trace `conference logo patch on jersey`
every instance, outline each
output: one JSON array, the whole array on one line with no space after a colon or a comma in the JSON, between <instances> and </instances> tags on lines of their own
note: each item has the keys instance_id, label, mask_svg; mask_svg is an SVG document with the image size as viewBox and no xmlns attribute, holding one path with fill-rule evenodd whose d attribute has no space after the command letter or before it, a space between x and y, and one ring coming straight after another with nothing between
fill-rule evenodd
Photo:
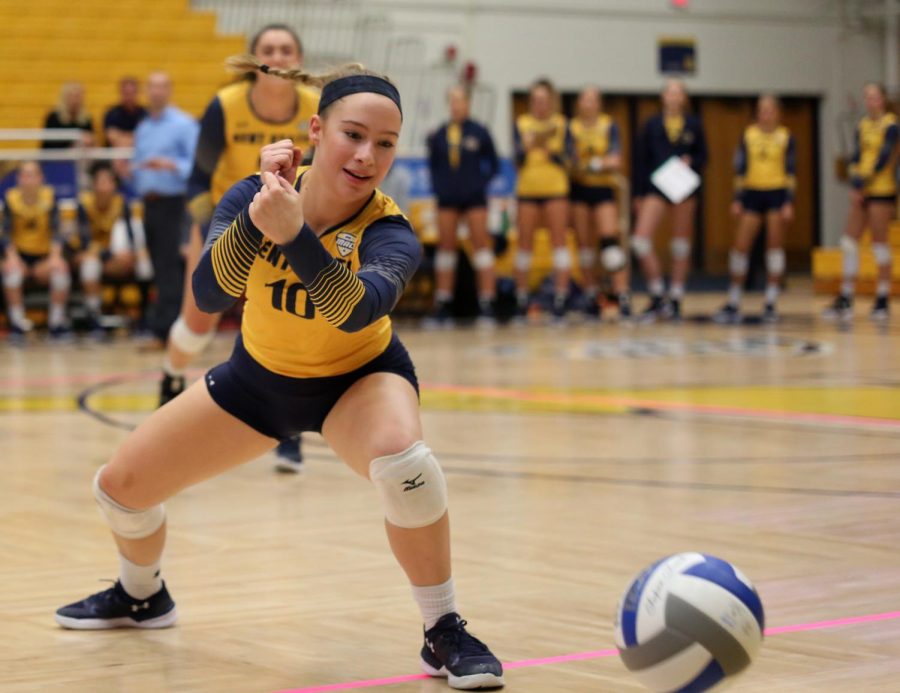
<instances>
[{"instance_id":1,"label":"conference logo patch on jersey","mask_svg":"<svg viewBox=\"0 0 900 693\"><path fill-rule=\"evenodd\" d=\"M475 152L479 150L480 146L480 142L478 138L471 135L464 138L462 144L463 148L469 151Z\"/></svg>"},{"instance_id":2,"label":"conference logo patch on jersey","mask_svg":"<svg viewBox=\"0 0 900 693\"><path fill-rule=\"evenodd\" d=\"M356 237L354 234L346 232L339 232L336 237L336 244L339 252L342 257L346 257L354 250L356 242Z\"/></svg>"}]
</instances>

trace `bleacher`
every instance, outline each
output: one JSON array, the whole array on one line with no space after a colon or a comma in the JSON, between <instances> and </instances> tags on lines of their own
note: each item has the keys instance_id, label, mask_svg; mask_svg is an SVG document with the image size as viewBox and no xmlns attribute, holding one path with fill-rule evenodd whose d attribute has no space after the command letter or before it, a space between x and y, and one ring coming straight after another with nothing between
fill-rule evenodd
<instances>
[{"instance_id":1,"label":"bleacher","mask_svg":"<svg viewBox=\"0 0 900 693\"><path fill-rule=\"evenodd\" d=\"M31 0L25 12L20 4L0 3L0 82L8 85L0 111L0 128L40 127L45 116L57 103L60 87L66 81L81 81L86 89L86 107L99 129L104 111L118 101L117 83L121 77L131 75L143 79L151 70L162 69L171 75L175 87L174 104L190 113L199 115L217 87L228 79L221 66L224 58L245 49L244 35L223 35L217 32L215 12L191 10L189 0L120 0L110 3L93 0ZM26 142L18 145L26 147L35 144Z\"/></svg>"}]
</instances>

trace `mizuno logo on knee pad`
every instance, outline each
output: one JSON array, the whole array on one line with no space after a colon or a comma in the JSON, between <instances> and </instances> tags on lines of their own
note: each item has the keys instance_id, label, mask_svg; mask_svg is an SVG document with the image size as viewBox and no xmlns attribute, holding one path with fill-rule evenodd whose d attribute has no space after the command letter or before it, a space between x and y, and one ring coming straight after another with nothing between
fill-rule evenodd
<instances>
[{"instance_id":1,"label":"mizuno logo on knee pad","mask_svg":"<svg viewBox=\"0 0 900 693\"><path fill-rule=\"evenodd\" d=\"M414 479L408 480L403 481L404 486L403 491L405 492L410 491L425 485L425 481L419 481L423 474L418 474Z\"/></svg>"}]
</instances>

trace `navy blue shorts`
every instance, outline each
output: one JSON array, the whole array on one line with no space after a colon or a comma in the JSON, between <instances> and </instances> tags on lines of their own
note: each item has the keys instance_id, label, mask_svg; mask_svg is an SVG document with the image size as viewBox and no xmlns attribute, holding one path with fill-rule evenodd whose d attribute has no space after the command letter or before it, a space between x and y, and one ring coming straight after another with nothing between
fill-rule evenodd
<instances>
[{"instance_id":1,"label":"navy blue shorts","mask_svg":"<svg viewBox=\"0 0 900 693\"><path fill-rule=\"evenodd\" d=\"M880 195L878 196L865 196L864 201L865 204L873 203L881 203L896 204L897 200L897 195Z\"/></svg>"},{"instance_id":2,"label":"navy blue shorts","mask_svg":"<svg viewBox=\"0 0 900 693\"><path fill-rule=\"evenodd\" d=\"M575 203L585 203L592 206L611 202L615 202L615 194L613 188L606 186L587 186L573 183L570 192L570 200Z\"/></svg>"},{"instance_id":3,"label":"navy blue shorts","mask_svg":"<svg viewBox=\"0 0 900 693\"><path fill-rule=\"evenodd\" d=\"M30 254L19 252L19 256L27 267L31 268L40 262L47 259L49 256L49 254L42 254L38 255Z\"/></svg>"},{"instance_id":4,"label":"navy blue shorts","mask_svg":"<svg viewBox=\"0 0 900 693\"><path fill-rule=\"evenodd\" d=\"M788 197L788 193L786 189L765 190L754 190L746 189L741 194L741 203L745 211L755 213L761 215L771 211L778 211L789 201Z\"/></svg>"},{"instance_id":5,"label":"navy blue shorts","mask_svg":"<svg viewBox=\"0 0 900 693\"><path fill-rule=\"evenodd\" d=\"M380 355L356 370L337 376L313 378L291 378L270 371L254 360L244 347L240 335L228 361L209 370L205 377L207 388L212 398L222 409L262 434L280 440L293 437L307 431L320 432L327 415L345 392L357 381L368 375L379 372L394 373L404 378L418 391L418 383L414 368L407 351L395 334L387 349Z\"/></svg>"},{"instance_id":6,"label":"navy blue shorts","mask_svg":"<svg viewBox=\"0 0 900 693\"><path fill-rule=\"evenodd\" d=\"M471 209L488 207L485 193L477 193L472 195L464 197L448 196L438 196L437 201L437 205L439 209L451 209L460 212L464 212Z\"/></svg>"},{"instance_id":7,"label":"navy blue shorts","mask_svg":"<svg viewBox=\"0 0 900 693\"><path fill-rule=\"evenodd\" d=\"M651 183L649 185L648 194L654 194L660 197L664 201L669 204L674 204L661 190ZM687 200L696 199L699 197L700 188L696 190L684 200L686 202Z\"/></svg>"}]
</instances>

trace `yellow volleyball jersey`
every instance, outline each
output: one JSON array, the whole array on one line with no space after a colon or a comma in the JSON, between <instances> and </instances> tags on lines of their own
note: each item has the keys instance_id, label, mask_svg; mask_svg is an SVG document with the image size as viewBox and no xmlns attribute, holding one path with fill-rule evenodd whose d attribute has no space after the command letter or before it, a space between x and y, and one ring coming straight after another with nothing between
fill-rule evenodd
<instances>
[{"instance_id":1,"label":"yellow volleyball jersey","mask_svg":"<svg viewBox=\"0 0 900 693\"><path fill-rule=\"evenodd\" d=\"M755 123L746 129L743 137L747 160L747 167L743 182L744 189L768 191L794 187L793 177L787 169L787 156L791 138L789 129L781 125L771 132L765 132Z\"/></svg>"},{"instance_id":2,"label":"yellow volleyball jersey","mask_svg":"<svg viewBox=\"0 0 900 693\"><path fill-rule=\"evenodd\" d=\"M594 123L588 126L579 118L572 119L569 124L571 134L574 141L577 163L572 175L573 181L581 185L595 187L607 187L613 185L614 180L611 172L603 171L596 173L590 172L587 167L593 157L603 157L609 153L613 120L608 114L601 114Z\"/></svg>"},{"instance_id":3,"label":"yellow volleyball jersey","mask_svg":"<svg viewBox=\"0 0 900 693\"><path fill-rule=\"evenodd\" d=\"M79 202L87 217L90 235L90 244L96 248L107 249L110 245L112 230L116 222L125 215L126 205L125 198L121 194L115 193L107 209L100 209L97 203L96 197L92 191L85 191L79 194Z\"/></svg>"},{"instance_id":4,"label":"yellow volleyball jersey","mask_svg":"<svg viewBox=\"0 0 900 693\"><path fill-rule=\"evenodd\" d=\"M566 146L567 123L564 116L556 114L545 120L538 120L528 113L517 118L516 125L520 137L530 134L544 141L544 149L530 149L526 154L525 159L518 172L517 195L521 197L563 197L569 194L569 179L565 164L554 161L553 156L564 162L567 155Z\"/></svg>"},{"instance_id":5,"label":"yellow volleyball jersey","mask_svg":"<svg viewBox=\"0 0 900 693\"><path fill-rule=\"evenodd\" d=\"M54 190L51 186L41 186L35 204L28 204L24 199L21 190L16 187L9 189L6 194L6 214L10 216L11 228L11 241L17 251L30 255L45 255L50 252L55 232L55 222L53 218L56 204Z\"/></svg>"},{"instance_id":6,"label":"yellow volleyball jersey","mask_svg":"<svg viewBox=\"0 0 900 693\"><path fill-rule=\"evenodd\" d=\"M249 93L253 82L243 81L228 86L219 91L217 95L222 108L225 127L225 145L211 179L211 193L213 205L218 202L231 186L259 169L259 153L262 146L284 139L290 139L306 153L310 146L308 137L309 119L318 111L319 93L309 87L297 86L298 109L292 119L282 123L273 123L262 119L252 110Z\"/></svg>"},{"instance_id":7,"label":"yellow volleyball jersey","mask_svg":"<svg viewBox=\"0 0 900 693\"><path fill-rule=\"evenodd\" d=\"M685 124L685 118L682 116L664 116L663 121L667 136L671 144L678 142L681 137Z\"/></svg>"},{"instance_id":8,"label":"yellow volleyball jersey","mask_svg":"<svg viewBox=\"0 0 900 693\"><path fill-rule=\"evenodd\" d=\"M356 333L347 333L329 324L312 303L304 286L272 241L264 239L251 267L246 286L246 299L241 329L244 346L255 360L269 370L288 377L303 378L335 376L355 370L381 354L389 344L392 332L391 319L386 315ZM391 198L376 190L366 205L351 218L329 229L320 236L320 241L331 254L355 273L360 269L359 249L367 228L376 221L389 216L403 216L401 210Z\"/></svg>"},{"instance_id":9,"label":"yellow volleyball jersey","mask_svg":"<svg viewBox=\"0 0 900 693\"><path fill-rule=\"evenodd\" d=\"M872 174L884 143L887 130L892 125L896 126L898 122L897 116L892 113L886 113L877 120L865 117L860 121L857 129L860 151L860 158L857 171L866 180L863 191L866 196L891 196L897 193L896 173L897 157L897 148L895 147L886 165L874 177Z\"/></svg>"}]
</instances>

